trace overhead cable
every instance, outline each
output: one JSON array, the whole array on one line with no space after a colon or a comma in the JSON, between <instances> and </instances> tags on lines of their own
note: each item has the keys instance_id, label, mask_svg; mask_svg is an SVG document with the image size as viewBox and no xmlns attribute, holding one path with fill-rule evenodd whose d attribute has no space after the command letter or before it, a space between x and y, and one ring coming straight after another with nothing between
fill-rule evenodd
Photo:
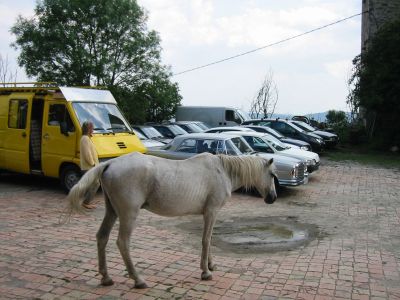
<instances>
[{"instance_id":1,"label":"overhead cable","mask_svg":"<svg viewBox=\"0 0 400 300\"><path fill-rule=\"evenodd\" d=\"M306 35L337 24L343 22L347 20L361 15L365 13L368 13L368 11L364 11L364 12L359 13L336 21L317 28L308 31L294 36L289 37L273 43L245 52L229 57L216 61L203 65L186 70L174 74L171 76L175 76L190 72L217 64L230 60L249 54L259 51L263 49L277 45Z\"/></svg>"}]
</instances>

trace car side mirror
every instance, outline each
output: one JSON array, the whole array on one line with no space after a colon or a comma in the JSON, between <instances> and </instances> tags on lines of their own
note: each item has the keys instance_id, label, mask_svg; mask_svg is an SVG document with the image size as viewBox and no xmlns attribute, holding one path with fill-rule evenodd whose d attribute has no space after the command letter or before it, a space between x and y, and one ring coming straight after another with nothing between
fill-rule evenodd
<instances>
[{"instance_id":1,"label":"car side mirror","mask_svg":"<svg viewBox=\"0 0 400 300\"><path fill-rule=\"evenodd\" d=\"M66 135L64 136L69 136L68 131L68 127L66 122L65 121L61 121L63 122L60 122L60 130L61 134Z\"/></svg>"}]
</instances>

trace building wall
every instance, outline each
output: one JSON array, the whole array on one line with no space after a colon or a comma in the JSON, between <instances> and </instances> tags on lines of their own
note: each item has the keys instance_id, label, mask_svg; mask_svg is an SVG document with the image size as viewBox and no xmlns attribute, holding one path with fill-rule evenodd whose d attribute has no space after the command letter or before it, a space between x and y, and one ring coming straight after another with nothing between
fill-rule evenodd
<instances>
[{"instance_id":1,"label":"building wall","mask_svg":"<svg viewBox=\"0 0 400 300\"><path fill-rule=\"evenodd\" d=\"M362 26L361 47L362 51L367 49L369 39L372 38L376 31L386 22L400 17L400 0L362 0L362 11L364 12L369 11L362 15Z\"/></svg>"}]
</instances>

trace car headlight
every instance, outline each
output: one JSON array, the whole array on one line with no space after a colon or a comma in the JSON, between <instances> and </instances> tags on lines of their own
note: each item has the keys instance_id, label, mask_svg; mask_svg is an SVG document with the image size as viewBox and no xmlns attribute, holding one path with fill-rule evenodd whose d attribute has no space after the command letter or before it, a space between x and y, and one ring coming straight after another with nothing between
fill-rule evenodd
<instances>
[{"instance_id":1,"label":"car headlight","mask_svg":"<svg viewBox=\"0 0 400 300\"><path fill-rule=\"evenodd\" d=\"M307 160L307 166L315 166L316 165L316 161L313 159L309 159L311 160Z\"/></svg>"},{"instance_id":2,"label":"car headlight","mask_svg":"<svg viewBox=\"0 0 400 300\"><path fill-rule=\"evenodd\" d=\"M323 140L319 138L314 138L314 141L320 144L324 143L323 142Z\"/></svg>"},{"instance_id":3,"label":"car headlight","mask_svg":"<svg viewBox=\"0 0 400 300\"><path fill-rule=\"evenodd\" d=\"M299 169L297 164L291 171L291 174L292 178L296 178L298 177Z\"/></svg>"},{"instance_id":4,"label":"car headlight","mask_svg":"<svg viewBox=\"0 0 400 300\"><path fill-rule=\"evenodd\" d=\"M300 149L304 150L308 150L308 147L306 146L301 146Z\"/></svg>"}]
</instances>

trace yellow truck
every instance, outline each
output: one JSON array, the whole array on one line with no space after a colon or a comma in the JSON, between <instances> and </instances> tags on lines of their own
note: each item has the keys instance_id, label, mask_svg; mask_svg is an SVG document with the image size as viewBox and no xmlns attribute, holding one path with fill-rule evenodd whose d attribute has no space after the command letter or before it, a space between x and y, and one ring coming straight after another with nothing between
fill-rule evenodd
<instances>
[{"instance_id":1,"label":"yellow truck","mask_svg":"<svg viewBox=\"0 0 400 300\"><path fill-rule=\"evenodd\" d=\"M10 84L0 83L0 169L19 173L40 175L59 178L63 187L68 190L79 180L81 175L79 145L82 133L81 126L84 121L91 121L94 125L94 133L92 138L101 161L135 151L146 153L146 148L135 134L118 107L113 95L107 90L88 88L62 87L49 83L20 84L16 83Z\"/></svg>"}]
</instances>

